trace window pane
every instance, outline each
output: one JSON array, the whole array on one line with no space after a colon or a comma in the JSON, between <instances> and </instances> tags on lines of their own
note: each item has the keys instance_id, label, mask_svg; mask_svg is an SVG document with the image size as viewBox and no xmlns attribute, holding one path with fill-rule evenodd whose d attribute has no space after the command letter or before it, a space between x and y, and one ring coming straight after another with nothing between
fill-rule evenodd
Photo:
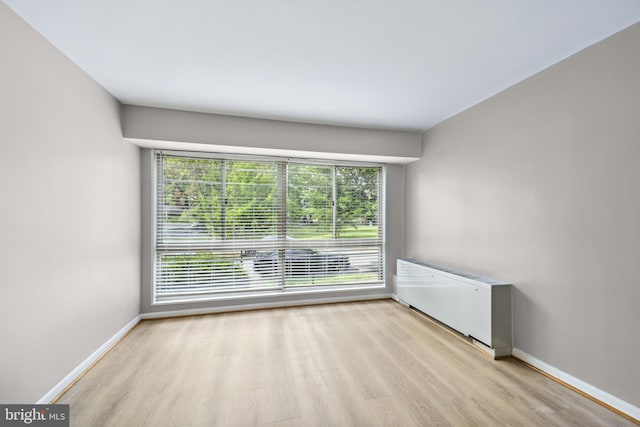
<instances>
[{"instance_id":1,"label":"window pane","mask_svg":"<svg viewBox=\"0 0 640 427\"><path fill-rule=\"evenodd\" d=\"M226 203L224 209L225 221L225 239L256 239L277 235L278 213L278 185L277 165L273 163L266 163L227 161L225 169L225 189Z\"/></svg>"},{"instance_id":2,"label":"window pane","mask_svg":"<svg viewBox=\"0 0 640 427\"><path fill-rule=\"evenodd\" d=\"M351 284L380 282L381 278L382 267L381 262L381 248L376 246L366 247L341 248L339 247L318 249L308 253L286 252L285 283L286 287L297 286L315 286L337 284Z\"/></svg>"},{"instance_id":3,"label":"window pane","mask_svg":"<svg viewBox=\"0 0 640 427\"><path fill-rule=\"evenodd\" d=\"M279 289L280 276L277 267L264 274L258 274L254 269L253 257L248 255L243 251L217 251L215 252L176 253L159 253L156 262L156 301L164 299L188 295L196 296L220 292L239 291L250 289Z\"/></svg>"},{"instance_id":4,"label":"window pane","mask_svg":"<svg viewBox=\"0 0 640 427\"><path fill-rule=\"evenodd\" d=\"M289 164L287 170L287 236L298 239L333 239L333 211L332 202L333 180L333 167L298 164Z\"/></svg>"},{"instance_id":5,"label":"window pane","mask_svg":"<svg viewBox=\"0 0 640 427\"><path fill-rule=\"evenodd\" d=\"M337 211L337 238L377 238L380 232L379 227L380 212L378 200L379 188L379 168L347 167L336 167Z\"/></svg>"},{"instance_id":6,"label":"window pane","mask_svg":"<svg viewBox=\"0 0 640 427\"><path fill-rule=\"evenodd\" d=\"M201 241L221 237L221 186L222 162L206 159L162 156L159 160L159 169L162 173L158 180L158 227L157 234L159 242L169 241L180 242L187 245L189 241L196 240Z\"/></svg>"}]
</instances>

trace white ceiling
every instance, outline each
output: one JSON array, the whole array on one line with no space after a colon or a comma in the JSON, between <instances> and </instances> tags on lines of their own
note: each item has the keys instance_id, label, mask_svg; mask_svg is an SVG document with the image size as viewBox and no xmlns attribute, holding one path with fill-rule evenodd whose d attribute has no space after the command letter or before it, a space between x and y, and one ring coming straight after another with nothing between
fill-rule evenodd
<instances>
[{"instance_id":1,"label":"white ceiling","mask_svg":"<svg viewBox=\"0 0 640 427\"><path fill-rule=\"evenodd\" d=\"M235 0L2 0L123 103L255 117L380 128L424 130L580 50L640 20L640 0Z\"/></svg>"}]
</instances>

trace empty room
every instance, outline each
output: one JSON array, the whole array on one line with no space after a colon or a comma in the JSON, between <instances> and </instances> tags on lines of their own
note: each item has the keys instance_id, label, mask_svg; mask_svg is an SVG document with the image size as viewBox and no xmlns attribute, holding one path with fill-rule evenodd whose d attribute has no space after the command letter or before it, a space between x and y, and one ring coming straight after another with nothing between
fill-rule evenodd
<instances>
[{"instance_id":1,"label":"empty room","mask_svg":"<svg viewBox=\"0 0 640 427\"><path fill-rule=\"evenodd\" d=\"M512 0L290 1L74 1L0 0L0 291L0 425L15 426L631 426L640 424L640 0Z\"/></svg>"}]
</instances>

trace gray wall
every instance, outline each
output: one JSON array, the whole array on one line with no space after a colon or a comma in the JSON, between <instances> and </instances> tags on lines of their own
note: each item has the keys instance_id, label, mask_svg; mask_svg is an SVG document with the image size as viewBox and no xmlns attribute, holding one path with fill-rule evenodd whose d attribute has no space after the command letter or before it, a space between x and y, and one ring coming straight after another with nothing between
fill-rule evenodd
<instances>
[{"instance_id":1,"label":"gray wall","mask_svg":"<svg viewBox=\"0 0 640 427\"><path fill-rule=\"evenodd\" d=\"M456 267L514 282L513 306L515 347L634 405L640 406L640 308L640 277L638 267L640 253L640 25L636 25L581 52L429 130L424 136L423 159L406 167L406 192L405 255Z\"/></svg>"},{"instance_id":2,"label":"gray wall","mask_svg":"<svg viewBox=\"0 0 640 427\"><path fill-rule=\"evenodd\" d=\"M119 118L120 106L112 97L0 2L0 181L2 185L0 206L0 402L34 402L39 399L100 346L137 315L139 310L140 194L139 149L122 139Z\"/></svg>"}]
</instances>

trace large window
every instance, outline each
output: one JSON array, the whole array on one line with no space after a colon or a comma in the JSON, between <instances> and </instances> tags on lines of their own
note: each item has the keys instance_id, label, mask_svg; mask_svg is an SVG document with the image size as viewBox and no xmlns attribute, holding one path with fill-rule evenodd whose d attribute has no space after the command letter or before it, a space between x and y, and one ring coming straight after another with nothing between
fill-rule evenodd
<instances>
[{"instance_id":1,"label":"large window","mask_svg":"<svg viewBox=\"0 0 640 427\"><path fill-rule=\"evenodd\" d=\"M223 292L235 292L247 290L280 290L292 287L302 287L383 283L384 265L382 182L383 170L381 166L350 164L329 164L313 162L235 157L212 157L208 155L156 152L156 221L154 302L208 297Z\"/></svg>"}]
</instances>

